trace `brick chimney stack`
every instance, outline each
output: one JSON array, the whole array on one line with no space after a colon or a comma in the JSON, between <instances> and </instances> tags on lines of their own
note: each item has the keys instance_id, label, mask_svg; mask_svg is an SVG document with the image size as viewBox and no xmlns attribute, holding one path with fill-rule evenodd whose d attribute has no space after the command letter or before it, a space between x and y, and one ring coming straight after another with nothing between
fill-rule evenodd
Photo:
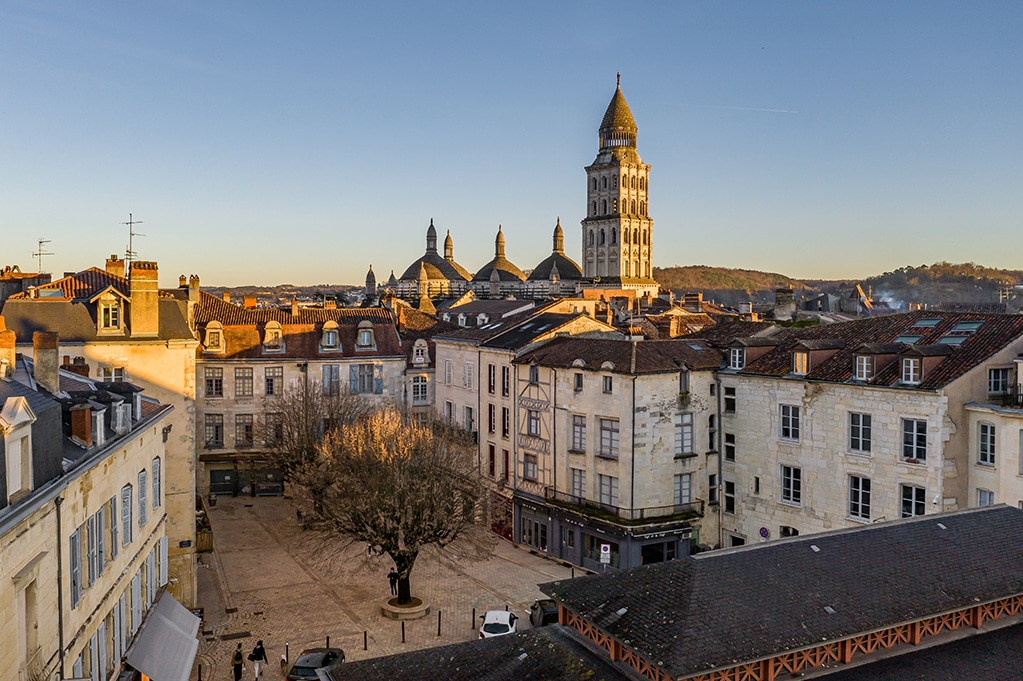
<instances>
[{"instance_id":1,"label":"brick chimney stack","mask_svg":"<svg viewBox=\"0 0 1023 681\"><path fill-rule=\"evenodd\" d=\"M200 288L200 279L196 274L191 274L188 280L188 293L187 308L188 322L190 329L194 332L195 328L194 321L194 309L199 300Z\"/></svg>"},{"instance_id":2,"label":"brick chimney stack","mask_svg":"<svg viewBox=\"0 0 1023 681\"><path fill-rule=\"evenodd\" d=\"M148 261L133 261L131 265L129 325L132 337L156 337L159 331L158 286L158 267L156 262Z\"/></svg>"},{"instance_id":3,"label":"brick chimney stack","mask_svg":"<svg viewBox=\"0 0 1023 681\"><path fill-rule=\"evenodd\" d=\"M182 275L179 275L179 288L186 288L188 284L188 280L186 276L184 274L180 274Z\"/></svg>"},{"instance_id":4,"label":"brick chimney stack","mask_svg":"<svg viewBox=\"0 0 1023 681\"><path fill-rule=\"evenodd\" d=\"M16 353L16 335L14 331L6 329L2 316L0 316L0 380L12 377L15 371Z\"/></svg>"},{"instance_id":5,"label":"brick chimney stack","mask_svg":"<svg viewBox=\"0 0 1023 681\"><path fill-rule=\"evenodd\" d=\"M299 316L299 307L298 302L296 297L293 297L291 301L291 317L295 317Z\"/></svg>"},{"instance_id":6,"label":"brick chimney stack","mask_svg":"<svg viewBox=\"0 0 1023 681\"><path fill-rule=\"evenodd\" d=\"M33 352L34 378L36 383L52 394L59 393L59 367L58 334L54 332L41 332L33 332Z\"/></svg>"},{"instance_id":7,"label":"brick chimney stack","mask_svg":"<svg viewBox=\"0 0 1023 681\"><path fill-rule=\"evenodd\" d=\"M123 278L125 277L125 261L120 259L117 254L112 254L107 260L105 269L108 274Z\"/></svg>"},{"instance_id":8,"label":"brick chimney stack","mask_svg":"<svg viewBox=\"0 0 1023 681\"><path fill-rule=\"evenodd\" d=\"M254 295L244 295L243 300L243 305L244 309L255 309L257 306L257 297Z\"/></svg>"},{"instance_id":9,"label":"brick chimney stack","mask_svg":"<svg viewBox=\"0 0 1023 681\"><path fill-rule=\"evenodd\" d=\"M88 404L77 404L70 407L71 423L71 432L72 438L87 447L92 447L92 411Z\"/></svg>"}]
</instances>

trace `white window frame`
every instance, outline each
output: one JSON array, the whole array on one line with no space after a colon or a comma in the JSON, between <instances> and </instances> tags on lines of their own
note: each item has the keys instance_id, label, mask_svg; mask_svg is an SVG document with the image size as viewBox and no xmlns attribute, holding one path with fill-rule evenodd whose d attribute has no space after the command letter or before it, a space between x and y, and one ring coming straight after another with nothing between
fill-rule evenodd
<instances>
[{"instance_id":1,"label":"white window frame","mask_svg":"<svg viewBox=\"0 0 1023 681\"><path fill-rule=\"evenodd\" d=\"M693 413L679 413L675 418L674 439L674 453L675 457L679 457L688 456L694 454L694 422Z\"/></svg>"},{"instance_id":2,"label":"white window frame","mask_svg":"<svg viewBox=\"0 0 1023 681\"><path fill-rule=\"evenodd\" d=\"M674 475L673 484L673 494L674 506L683 505L692 503L692 473L681 473Z\"/></svg>"},{"instance_id":3,"label":"white window frame","mask_svg":"<svg viewBox=\"0 0 1023 681\"><path fill-rule=\"evenodd\" d=\"M617 459L619 454L620 434L620 424L618 419L599 417L598 421L600 437L598 455L604 458Z\"/></svg>"},{"instance_id":4,"label":"white window frame","mask_svg":"<svg viewBox=\"0 0 1023 681\"><path fill-rule=\"evenodd\" d=\"M988 395L1000 395L1005 394L1009 390L1011 383L1011 369L1007 368L990 368L988 374Z\"/></svg>"},{"instance_id":5,"label":"white window frame","mask_svg":"<svg viewBox=\"0 0 1023 681\"><path fill-rule=\"evenodd\" d=\"M901 382L908 385L916 385L920 383L922 379L922 360L918 357L906 357L902 359L901 372Z\"/></svg>"},{"instance_id":6,"label":"white window frame","mask_svg":"<svg viewBox=\"0 0 1023 681\"><path fill-rule=\"evenodd\" d=\"M528 409L527 412L527 434L539 438L541 429L540 424L541 423L539 410Z\"/></svg>"},{"instance_id":7,"label":"white window frame","mask_svg":"<svg viewBox=\"0 0 1023 681\"><path fill-rule=\"evenodd\" d=\"M863 476L849 475L849 503L848 507L849 517L858 520L870 520L871 508L871 479Z\"/></svg>"},{"instance_id":8,"label":"white window frame","mask_svg":"<svg viewBox=\"0 0 1023 681\"><path fill-rule=\"evenodd\" d=\"M982 466L990 467L994 467L996 462L996 428L995 424L981 421L978 425L978 458L977 463Z\"/></svg>"},{"instance_id":9,"label":"white window frame","mask_svg":"<svg viewBox=\"0 0 1023 681\"><path fill-rule=\"evenodd\" d=\"M572 414L572 425L571 444L570 451L577 452L586 452L586 428L587 422L586 415Z\"/></svg>"},{"instance_id":10,"label":"white window frame","mask_svg":"<svg viewBox=\"0 0 1023 681\"><path fill-rule=\"evenodd\" d=\"M429 393L428 390L428 379L424 376L414 376L412 379L412 396L413 404L422 404L428 402Z\"/></svg>"},{"instance_id":11,"label":"white window frame","mask_svg":"<svg viewBox=\"0 0 1023 681\"><path fill-rule=\"evenodd\" d=\"M990 506L995 504L995 495L993 491L982 488L977 488L977 507Z\"/></svg>"},{"instance_id":12,"label":"white window frame","mask_svg":"<svg viewBox=\"0 0 1023 681\"><path fill-rule=\"evenodd\" d=\"M874 375L875 358L871 355L856 355L854 362L854 380L867 381L872 379Z\"/></svg>"},{"instance_id":13,"label":"white window frame","mask_svg":"<svg viewBox=\"0 0 1023 681\"><path fill-rule=\"evenodd\" d=\"M571 482L571 495L579 499L586 499L586 487L585 483L586 473L585 469L575 468L570 468Z\"/></svg>"},{"instance_id":14,"label":"white window frame","mask_svg":"<svg viewBox=\"0 0 1023 681\"><path fill-rule=\"evenodd\" d=\"M809 373L810 361L809 352L805 351L795 351L792 356L792 373L798 375L805 375Z\"/></svg>"},{"instance_id":15,"label":"white window frame","mask_svg":"<svg viewBox=\"0 0 1023 681\"><path fill-rule=\"evenodd\" d=\"M848 416L849 430L848 446L850 451L856 454L870 456L872 447L872 418L870 414L855 412L849 412Z\"/></svg>"},{"instance_id":16,"label":"white window frame","mask_svg":"<svg viewBox=\"0 0 1023 681\"><path fill-rule=\"evenodd\" d=\"M781 467L781 501L792 504L801 505L802 488L801 475L801 468L782 464Z\"/></svg>"},{"instance_id":17,"label":"white window frame","mask_svg":"<svg viewBox=\"0 0 1023 681\"><path fill-rule=\"evenodd\" d=\"M800 407L796 405L784 404L780 404L779 409L780 423L779 421L779 437L783 440L793 442L800 442Z\"/></svg>"},{"instance_id":18,"label":"white window frame","mask_svg":"<svg viewBox=\"0 0 1023 681\"><path fill-rule=\"evenodd\" d=\"M745 364L745 348L741 347L729 348L728 355L728 369L740 370L744 368Z\"/></svg>"},{"instance_id":19,"label":"white window frame","mask_svg":"<svg viewBox=\"0 0 1023 681\"><path fill-rule=\"evenodd\" d=\"M924 515L926 511L926 489L915 485L901 484L900 489L901 508L900 511L902 518L916 517Z\"/></svg>"},{"instance_id":20,"label":"white window frame","mask_svg":"<svg viewBox=\"0 0 1023 681\"><path fill-rule=\"evenodd\" d=\"M619 495L619 479L614 476L598 474L599 502L602 505L618 507Z\"/></svg>"},{"instance_id":21,"label":"white window frame","mask_svg":"<svg viewBox=\"0 0 1023 681\"><path fill-rule=\"evenodd\" d=\"M909 460L926 461L927 455L927 421L921 419L903 418L901 423L902 441L902 452L901 459L905 461Z\"/></svg>"}]
</instances>

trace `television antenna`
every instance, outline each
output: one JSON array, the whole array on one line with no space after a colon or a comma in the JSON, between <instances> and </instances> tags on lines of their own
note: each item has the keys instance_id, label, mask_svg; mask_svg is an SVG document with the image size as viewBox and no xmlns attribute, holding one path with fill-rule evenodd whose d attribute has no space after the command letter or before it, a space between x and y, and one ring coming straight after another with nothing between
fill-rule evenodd
<instances>
[{"instance_id":1,"label":"television antenna","mask_svg":"<svg viewBox=\"0 0 1023 681\"><path fill-rule=\"evenodd\" d=\"M129 221L120 223L120 224L129 226L129 242L125 253L126 271L130 277L131 269L131 262L137 258L137 254L133 249L133 238L136 236L145 236L144 234L135 232L134 229L134 225L143 224L141 220L137 221L133 220L133 215L129 212Z\"/></svg>"},{"instance_id":2,"label":"television antenna","mask_svg":"<svg viewBox=\"0 0 1023 681\"><path fill-rule=\"evenodd\" d=\"M51 242L51 240L45 239L40 237L37 241L38 245L37 250L31 254L33 257L37 258L38 264L38 273L42 274L42 257L45 256L54 255L55 254L44 250L44 245Z\"/></svg>"}]
</instances>

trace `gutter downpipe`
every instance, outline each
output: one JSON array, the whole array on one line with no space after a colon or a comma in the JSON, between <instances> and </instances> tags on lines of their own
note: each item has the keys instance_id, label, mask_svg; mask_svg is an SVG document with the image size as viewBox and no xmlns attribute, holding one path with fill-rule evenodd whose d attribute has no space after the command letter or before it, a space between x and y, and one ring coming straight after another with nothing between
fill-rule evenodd
<instances>
[{"instance_id":1,"label":"gutter downpipe","mask_svg":"<svg viewBox=\"0 0 1023 681\"><path fill-rule=\"evenodd\" d=\"M61 516L61 512L63 497L57 495L54 500L56 512L57 546L56 550L57 558L58 582L57 600L58 602L58 635L60 679L65 678L65 652L63 622L63 593L62 584L63 580L62 561L62 547L63 541L62 537Z\"/></svg>"},{"instance_id":2,"label":"gutter downpipe","mask_svg":"<svg viewBox=\"0 0 1023 681\"><path fill-rule=\"evenodd\" d=\"M552 492L556 497L557 487L557 439L556 434L557 412L557 369L552 367L552 372L553 376L551 389L552 397L552 412L551 435L552 457ZM559 544L559 554L560 552L560 542Z\"/></svg>"},{"instance_id":3,"label":"gutter downpipe","mask_svg":"<svg viewBox=\"0 0 1023 681\"><path fill-rule=\"evenodd\" d=\"M630 483L630 510L635 510L635 501L634 497L635 487L635 452L636 430L636 361L637 341L632 341L630 373L632 374L631 424Z\"/></svg>"},{"instance_id":4,"label":"gutter downpipe","mask_svg":"<svg viewBox=\"0 0 1023 681\"><path fill-rule=\"evenodd\" d=\"M715 373L717 412L716 420L717 426L717 432L715 433L717 449L717 482L718 488L716 496L717 500L718 530L718 544L719 548L724 548L723 511L723 505L721 497L721 490L723 487L723 456L719 445L722 429L723 431L722 412L722 387L719 373Z\"/></svg>"}]
</instances>

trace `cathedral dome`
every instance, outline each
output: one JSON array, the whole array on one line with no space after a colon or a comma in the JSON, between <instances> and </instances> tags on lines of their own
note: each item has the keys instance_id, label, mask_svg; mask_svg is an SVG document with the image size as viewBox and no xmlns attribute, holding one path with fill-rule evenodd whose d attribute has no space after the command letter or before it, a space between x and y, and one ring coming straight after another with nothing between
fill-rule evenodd
<instances>
[{"instance_id":1,"label":"cathedral dome","mask_svg":"<svg viewBox=\"0 0 1023 681\"><path fill-rule=\"evenodd\" d=\"M432 218L427 233L427 249L423 256L412 263L401 276L401 280L406 281L420 280L423 273L431 280L466 281L471 280L471 274L464 268L454 261L452 255L453 251L450 231L445 241L445 257L440 256L436 247L436 231Z\"/></svg>"},{"instance_id":2,"label":"cathedral dome","mask_svg":"<svg viewBox=\"0 0 1023 681\"><path fill-rule=\"evenodd\" d=\"M528 277L529 281L550 280L553 275L562 280L577 280L582 278L582 271L578 264L564 254L564 237L559 217L553 236L553 253L536 266Z\"/></svg>"},{"instance_id":3,"label":"cathedral dome","mask_svg":"<svg viewBox=\"0 0 1023 681\"><path fill-rule=\"evenodd\" d=\"M473 282L490 282L494 273L496 273L499 281L524 281L526 277L522 271L505 257L505 239L500 225L495 242L495 258L480 269L472 279Z\"/></svg>"}]
</instances>

